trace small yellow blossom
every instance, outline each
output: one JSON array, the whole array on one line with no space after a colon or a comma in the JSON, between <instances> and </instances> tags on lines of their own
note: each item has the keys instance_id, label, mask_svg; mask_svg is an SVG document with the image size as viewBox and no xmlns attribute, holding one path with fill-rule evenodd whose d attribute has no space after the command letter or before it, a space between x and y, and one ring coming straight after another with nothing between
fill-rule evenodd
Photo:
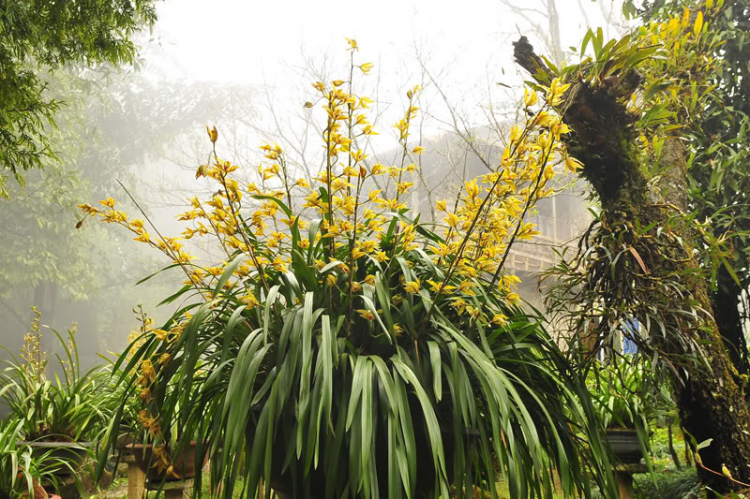
<instances>
[{"instance_id":1,"label":"small yellow blossom","mask_svg":"<svg viewBox=\"0 0 750 499\"><path fill-rule=\"evenodd\" d=\"M696 16L696 17L693 29L695 36L699 36L702 30L703 26L703 15L702 11L699 11Z\"/></svg>"},{"instance_id":2,"label":"small yellow blossom","mask_svg":"<svg viewBox=\"0 0 750 499\"><path fill-rule=\"evenodd\" d=\"M155 382L156 378L156 374L151 361L149 360L142 360L140 367L140 371L145 380L150 381L151 383Z\"/></svg>"},{"instance_id":3,"label":"small yellow blossom","mask_svg":"<svg viewBox=\"0 0 750 499\"><path fill-rule=\"evenodd\" d=\"M511 304L515 305L520 304L521 300L520 296L515 292L511 292L506 295L506 300Z\"/></svg>"},{"instance_id":4,"label":"small yellow blossom","mask_svg":"<svg viewBox=\"0 0 750 499\"><path fill-rule=\"evenodd\" d=\"M565 166L566 170L572 173L576 173L579 168L583 166L583 164L575 158L568 156L565 161Z\"/></svg>"},{"instance_id":5,"label":"small yellow blossom","mask_svg":"<svg viewBox=\"0 0 750 499\"><path fill-rule=\"evenodd\" d=\"M356 309L357 313L363 318L371 321L375 319L375 316L371 311L363 309Z\"/></svg>"},{"instance_id":6,"label":"small yellow blossom","mask_svg":"<svg viewBox=\"0 0 750 499\"><path fill-rule=\"evenodd\" d=\"M492 321L493 324L501 326L505 325L507 322L507 316L501 313L498 313L493 316Z\"/></svg>"},{"instance_id":7,"label":"small yellow blossom","mask_svg":"<svg viewBox=\"0 0 750 499\"><path fill-rule=\"evenodd\" d=\"M284 260L280 257L277 257L271 264L277 271L282 272L286 272L286 264Z\"/></svg>"},{"instance_id":8,"label":"small yellow blossom","mask_svg":"<svg viewBox=\"0 0 750 499\"><path fill-rule=\"evenodd\" d=\"M560 104L562 100L562 96L567 90L570 86L570 84L561 84L560 78L555 78L551 83L546 96L547 101L550 105L555 106Z\"/></svg>"},{"instance_id":9,"label":"small yellow blossom","mask_svg":"<svg viewBox=\"0 0 750 499\"><path fill-rule=\"evenodd\" d=\"M149 402L151 399L151 393L150 388L146 387L147 388L142 388L139 393L139 399L144 400L142 401Z\"/></svg>"},{"instance_id":10,"label":"small yellow blossom","mask_svg":"<svg viewBox=\"0 0 750 499\"><path fill-rule=\"evenodd\" d=\"M216 126L211 127L210 130L208 126L207 125L206 130L210 140L212 143L216 143L218 138L218 132Z\"/></svg>"},{"instance_id":11,"label":"small yellow blossom","mask_svg":"<svg viewBox=\"0 0 750 499\"><path fill-rule=\"evenodd\" d=\"M386 261L390 258L387 255L384 251L377 251L374 257L377 261L381 263Z\"/></svg>"},{"instance_id":12,"label":"small yellow blossom","mask_svg":"<svg viewBox=\"0 0 750 499\"><path fill-rule=\"evenodd\" d=\"M419 280L415 281L409 281L404 284L404 288L408 293L415 294L419 292L420 288L420 284Z\"/></svg>"},{"instance_id":13,"label":"small yellow blossom","mask_svg":"<svg viewBox=\"0 0 750 499\"><path fill-rule=\"evenodd\" d=\"M525 87L524 92L524 99L526 107L530 107L532 106L537 102L538 96L536 92Z\"/></svg>"},{"instance_id":14,"label":"small yellow blossom","mask_svg":"<svg viewBox=\"0 0 750 499\"><path fill-rule=\"evenodd\" d=\"M150 241L150 237L148 233L149 232L143 231L136 237L133 239L140 242L149 243Z\"/></svg>"},{"instance_id":15,"label":"small yellow blossom","mask_svg":"<svg viewBox=\"0 0 750 499\"><path fill-rule=\"evenodd\" d=\"M238 299L238 301L244 304L249 308L252 308L258 305L259 302L253 293L247 293Z\"/></svg>"}]
</instances>

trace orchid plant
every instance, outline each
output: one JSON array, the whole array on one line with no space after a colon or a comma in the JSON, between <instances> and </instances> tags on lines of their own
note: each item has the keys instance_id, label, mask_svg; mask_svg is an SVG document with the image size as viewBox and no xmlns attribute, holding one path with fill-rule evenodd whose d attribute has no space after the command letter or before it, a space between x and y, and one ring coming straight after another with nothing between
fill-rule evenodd
<instances>
[{"instance_id":1,"label":"orchid plant","mask_svg":"<svg viewBox=\"0 0 750 499\"><path fill-rule=\"evenodd\" d=\"M562 137L569 130L552 109L568 86L553 81L543 97L527 89L524 104L529 119L510 131L510 141L496 170L467 181L455 199L436 203L444 218L428 226L407 205L408 194L414 190L416 167L407 160L424 149L409 142L410 129L420 111L414 102L420 87L407 91L408 106L395 127L403 153L400 165L385 165L367 161L372 152L359 147L365 137L377 133L367 114L373 101L354 92L354 76L372 70L372 63L355 64L357 41L347 40L351 55L348 79L313 83L322 117L323 169L313 178L297 178L284 149L275 143L261 146L266 161L257 168L257 181L242 184L235 175L241 167L219 156L217 128L207 129L212 148L210 160L196 170L196 178L207 179L214 194L207 198L194 197L180 219L188 224L181 238L162 236L146 219L129 218L110 197L97 206L81 205L84 213L133 232L135 239L160 250L186 278L181 288L164 301L185 300L177 312L159 328L146 324L118 363L129 395L141 399L141 422L162 450L157 464L174 473L172 458L189 439L174 439L175 432L198 441L197 465L208 455L211 460L211 480L225 497L232 497L236 477L245 476L244 496L255 497L263 481L272 488L310 497L448 497L452 493L470 497L478 487L496 497L498 470L506 477L513 497L553 497L551 470L557 468L565 496L588 494L586 467L593 467L602 487L610 487L607 450L601 442L583 381L568 369L564 356L542 327L538 316L525 313L515 290L518 278L502 269L512 244L537 234L525 216L538 200L554 193L550 182L559 163L572 170L579 164L565 153ZM222 255L219 262L203 262L189 254L189 240L208 237ZM199 465L194 494L201 495Z\"/></svg>"}]
</instances>

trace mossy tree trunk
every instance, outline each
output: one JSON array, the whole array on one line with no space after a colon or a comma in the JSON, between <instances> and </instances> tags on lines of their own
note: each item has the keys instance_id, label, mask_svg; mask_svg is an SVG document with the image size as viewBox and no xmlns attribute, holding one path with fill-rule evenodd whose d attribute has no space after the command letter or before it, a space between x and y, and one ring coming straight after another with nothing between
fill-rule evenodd
<instances>
[{"instance_id":1,"label":"mossy tree trunk","mask_svg":"<svg viewBox=\"0 0 750 499\"><path fill-rule=\"evenodd\" d=\"M747 345L744 334L743 319L741 311L741 304L742 288L724 267L719 267L717 274L717 282L716 289L711 291L712 310L724 343L727 348L733 364L740 375L748 375L748 356Z\"/></svg>"},{"instance_id":2,"label":"mossy tree trunk","mask_svg":"<svg viewBox=\"0 0 750 499\"><path fill-rule=\"evenodd\" d=\"M718 492L734 489L736 483L720 474L724 465L736 480L750 484L750 415L743 394L743 380L734 368L713 316L708 284L695 256L692 231L683 217L674 216L687 210L687 177L684 147L676 140L667 141L661 166L667 169L655 189L649 184L638 148L634 119L622 104L640 84L640 76L634 72L622 76L614 83L591 84L582 79L571 85L560 111L572 130L568 142L569 152L583 163L581 174L596 191L602 207L599 229L620 247L629 249L617 272L608 270L595 277L597 297L606 306L616 307L618 303L639 296L634 288L659 289L662 296L646 296L644 309L655 310L660 319L659 328L646 316L635 316L642 324L651 323L649 342L651 348L658 350L670 368L673 389L683 428L699 442L711 439L711 444L699 452L703 465L719 475L698 466L701 480ZM551 74L523 36L515 45L515 60L540 82L547 81ZM680 292L670 293L664 283L677 279ZM652 227L646 234L634 227Z\"/></svg>"}]
</instances>

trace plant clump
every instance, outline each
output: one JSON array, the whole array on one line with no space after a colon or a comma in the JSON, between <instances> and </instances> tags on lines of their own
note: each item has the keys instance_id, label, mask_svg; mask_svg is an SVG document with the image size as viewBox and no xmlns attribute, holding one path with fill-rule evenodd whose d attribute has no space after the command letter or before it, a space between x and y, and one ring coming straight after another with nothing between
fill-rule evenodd
<instances>
[{"instance_id":1,"label":"plant clump","mask_svg":"<svg viewBox=\"0 0 750 499\"><path fill-rule=\"evenodd\" d=\"M156 445L165 444L170 461L192 438L198 442L196 492L200 491L200 460L211 456L211 483L223 483L225 496L230 498L236 477L245 476L245 496L254 497L262 480L277 489L329 497L448 497L450 486L467 495L477 486L496 496L495 482L501 469L514 497L552 496L551 468L560 470L565 496L588 491L585 468L592 467L604 487L610 487L608 459L581 379L569 370L563 355L535 317L522 311L515 288L518 278L502 270L513 241L533 238L537 231L524 217L536 201L553 193L550 182L560 161L573 171L580 163L567 155L562 138L569 130L553 110L568 87L555 80L543 92L526 91L527 122L510 130L510 143L494 171L467 181L455 199L437 202L443 220L427 225L408 207L408 195L413 192L416 167L404 160L424 149L410 144L409 133L419 110L413 103L420 87L409 89L407 109L395 126L403 153L401 165L369 163L370 152L359 147L362 137L376 132L367 115L372 100L354 93L355 68L366 75L373 65L354 63L357 41L348 40L351 57L349 79L313 83L322 116L323 169L311 177L295 177L282 147L269 143L260 147L265 156L254 182L240 182L235 175L240 166L218 156L218 129L207 129L212 151L209 162L197 168L196 178L208 180L213 194L206 198L194 197L180 219L189 224L180 238L162 236L156 228L119 210L114 198L80 206L85 213L133 232L135 239L161 251L186 278L181 288L164 301L185 300L179 310L160 328L148 323L115 368L123 367L122 383L143 403L142 422ZM221 255L218 261L201 261L190 254L188 241L206 237Z\"/></svg>"}]
</instances>

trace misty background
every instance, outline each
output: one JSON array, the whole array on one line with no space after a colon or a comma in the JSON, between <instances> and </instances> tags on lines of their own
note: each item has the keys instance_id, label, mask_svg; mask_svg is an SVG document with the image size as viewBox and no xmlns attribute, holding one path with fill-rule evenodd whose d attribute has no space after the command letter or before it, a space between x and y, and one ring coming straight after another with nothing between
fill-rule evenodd
<instances>
[{"instance_id":1,"label":"misty background","mask_svg":"<svg viewBox=\"0 0 750 499\"><path fill-rule=\"evenodd\" d=\"M273 2L170 0L157 5L159 19L153 29L134 38L141 49L137 64L118 71L107 65L90 67L70 66L45 76L49 95L65 102L57 117L59 128L48 131L59 160L48 160L44 170L28 171L26 187L9 183L10 200L0 199L0 321L0 360L18 352L33 317L32 305L42 312L42 323L63 333L77 322L76 338L83 368L103 362L99 355L116 356L126 347L129 332L140 327L133 310L140 305L159 325L180 303L156 307L185 280L177 268L136 286L137 281L171 263L121 228L89 219L76 229L83 216L76 205L113 197L130 217L142 218L118 181L125 185L163 235L178 236L187 227L175 217L190 207L188 197L209 194L207 180L195 181L195 171L211 152L204 126L218 126L217 155L241 166L238 177L248 183L256 180L263 142L277 142L288 154L296 179L318 174L322 160L319 124L324 120L321 108L304 106L317 98L311 83L349 77L346 37L358 40L357 64L374 63L370 76L355 75L357 93L374 99L370 118L379 134L369 142L370 163L399 164L401 152L395 127L407 106L406 91L418 84L423 88L416 104L421 110L409 144L425 146L425 154L407 159L419 166L420 182L409 207L431 220L434 201L454 195L464 182L497 166L510 126L520 119L523 76L512 60L512 44L522 33L557 65L578 48L587 28L602 26L608 38L626 31L619 0L511 0L336 2L277 1ZM537 307L542 306L535 275L554 262L554 249L573 242L589 222L585 187L560 174L557 196L543 200L529 217L542 233L535 241L516 245L506 265L523 279L521 295ZM189 249L202 259L221 258L191 239ZM59 350L52 332L44 330L42 347L51 354Z\"/></svg>"}]
</instances>

